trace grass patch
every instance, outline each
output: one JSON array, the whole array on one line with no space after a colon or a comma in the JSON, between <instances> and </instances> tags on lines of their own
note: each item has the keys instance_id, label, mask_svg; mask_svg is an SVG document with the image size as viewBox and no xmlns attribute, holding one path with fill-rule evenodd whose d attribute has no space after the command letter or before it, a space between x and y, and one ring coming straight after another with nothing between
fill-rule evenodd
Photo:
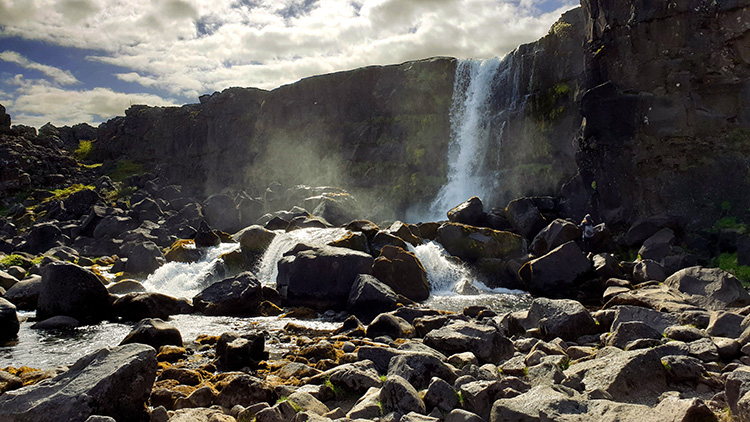
<instances>
[{"instance_id":1,"label":"grass patch","mask_svg":"<svg viewBox=\"0 0 750 422\"><path fill-rule=\"evenodd\" d=\"M667 371L671 371L672 369L672 368L668 361L664 360L661 360L661 363L665 370Z\"/></svg>"},{"instance_id":2,"label":"grass patch","mask_svg":"<svg viewBox=\"0 0 750 422\"><path fill-rule=\"evenodd\" d=\"M0 260L0 265L7 267L14 266L18 266L23 267L27 269L32 265L30 260L28 260L24 257L20 255L16 254L13 254L2 257Z\"/></svg>"},{"instance_id":3,"label":"grass patch","mask_svg":"<svg viewBox=\"0 0 750 422\"><path fill-rule=\"evenodd\" d=\"M88 164L78 163L79 167L87 169L94 169L101 168L103 165L103 163Z\"/></svg>"},{"instance_id":4,"label":"grass patch","mask_svg":"<svg viewBox=\"0 0 750 422\"><path fill-rule=\"evenodd\" d=\"M732 274L740 280L745 287L750 287L750 266L744 266L738 265L738 258L737 253L721 253L715 260L714 265L719 268Z\"/></svg>"},{"instance_id":5,"label":"grass patch","mask_svg":"<svg viewBox=\"0 0 750 422\"><path fill-rule=\"evenodd\" d=\"M730 217L725 217L719 220L713 225L713 229L717 231L721 229L737 229L743 232L747 232L747 225L741 222L735 216L728 216Z\"/></svg>"},{"instance_id":6,"label":"grass patch","mask_svg":"<svg viewBox=\"0 0 750 422\"><path fill-rule=\"evenodd\" d=\"M87 159L90 155L93 150L93 146L95 141L87 140L79 140L79 144L77 148L73 151L73 158L79 161L83 161Z\"/></svg>"},{"instance_id":7,"label":"grass patch","mask_svg":"<svg viewBox=\"0 0 750 422\"><path fill-rule=\"evenodd\" d=\"M460 407L463 408L465 400L463 396L462 391L457 391L457 396L459 403Z\"/></svg>"},{"instance_id":8,"label":"grass patch","mask_svg":"<svg viewBox=\"0 0 750 422\"><path fill-rule=\"evenodd\" d=\"M337 386L330 381L330 378L327 378L324 383L324 385L332 390L337 397L343 396L344 392L344 391L341 387Z\"/></svg>"},{"instance_id":9,"label":"grass patch","mask_svg":"<svg viewBox=\"0 0 750 422\"><path fill-rule=\"evenodd\" d=\"M143 165L135 162L131 160L118 160L115 165L115 169L110 172L109 176L113 181L120 182L132 176L144 173Z\"/></svg>"},{"instance_id":10,"label":"grass patch","mask_svg":"<svg viewBox=\"0 0 750 422\"><path fill-rule=\"evenodd\" d=\"M289 398L285 396L281 396L277 401L276 404L287 401L292 407L295 412L298 413L304 410L302 407L292 400L289 400Z\"/></svg>"}]
</instances>

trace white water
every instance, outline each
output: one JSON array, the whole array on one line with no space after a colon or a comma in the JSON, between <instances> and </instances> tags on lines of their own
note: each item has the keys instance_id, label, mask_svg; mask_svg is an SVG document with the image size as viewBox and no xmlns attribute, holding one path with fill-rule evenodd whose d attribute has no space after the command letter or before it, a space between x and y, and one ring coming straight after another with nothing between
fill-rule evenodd
<instances>
[{"instance_id":1,"label":"white water","mask_svg":"<svg viewBox=\"0 0 750 422\"><path fill-rule=\"evenodd\" d=\"M275 286L278 273L277 263L283 256L287 252L300 243L315 247L320 247L343 237L348 231L342 228L327 229L313 228L300 229L289 232L278 231L276 236L271 243L264 254L256 273L257 278L265 285Z\"/></svg>"},{"instance_id":2,"label":"white water","mask_svg":"<svg viewBox=\"0 0 750 422\"><path fill-rule=\"evenodd\" d=\"M456 71L451 109L451 139L449 149L449 158L448 181L440 190L430 206L431 219L442 219L447 211L473 196L487 197L494 188L482 171L482 164L489 141L490 113L489 105L493 90L493 86L501 61L498 57L484 61L464 60L459 62Z\"/></svg>"},{"instance_id":3,"label":"white water","mask_svg":"<svg viewBox=\"0 0 750 422\"><path fill-rule=\"evenodd\" d=\"M217 280L212 277L213 270L219 266L223 265L223 261L219 256L239 248L239 244L231 243L224 243L216 247L207 248L204 257L199 261L191 263L170 262L160 267L142 283L146 290L165 294L169 296L191 298Z\"/></svg>"}]
</instances>

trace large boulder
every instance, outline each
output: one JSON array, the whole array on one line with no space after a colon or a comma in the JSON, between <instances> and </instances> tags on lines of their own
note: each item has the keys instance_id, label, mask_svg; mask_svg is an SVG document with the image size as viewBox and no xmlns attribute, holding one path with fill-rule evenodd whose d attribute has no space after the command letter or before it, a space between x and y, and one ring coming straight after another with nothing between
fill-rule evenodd
<instances>
[{"instance_id":1,"label":"large boulder","mask_svg":"<svg viewBox=\"0 0 750 422\"><path fill-rule=\"evenodd\" d=\"M482 200L475 196L448 211L447 216L450 222L474 226L483 226L486 221L486 213L484 212Z\"/></svg>"},{"instance_id":2,"label":"large boulder","mask_svg":"<svg viewBox=\"0 0 750 422\"><path fill-rule=\"evenodd\" d=\"M138 219L141 223L145 221L149 221L158 222L160 217L163 215L163 211L157 202L150 198L145 198L132 205L131 209L133 213Z\"/></svg>"},{"instance_id":3,"label":"large boulder","mask_svg":"<svg viewBox=\"0 0 750 422\"><path fill-rule=\"evenodd\" d=\"M138 321L145 318L156 318L167 319L170 315L184 314L192 312L192 306L188 303L186 299L180 299L160 293L150 292L144 293L129 293L119 297L113 302L112 309L113 315L127 321Z\"/></svg>"},{"instance_id":4,"label":"large boulder","mask_svg":"<svg viewBox=\"0 0 750 422\"><path fill-rule=\"evenodd\" d=\"M233 239L239 243L243 252L247 254L263 254L277 234L258 225L252 225L241 230L233 235Z\"/></svg>"},{"instance_id":5,"label":"large boulder","mask_svg":"<svg viewBox=\"0 0 750 422\"><path fill-rule=\"evenodd\" d=\"M39 294L42 284L42 280L41 276L35 275L20 281L7 290L4 296L4 298L10 301L20 310L35 310L37 306Z\"/></svg>"},{"instance_id":6,"label":"large boulder","mask_svg":"<svg viewBox=\"0 0 750 422\"><path fill-rule=\"evenodd\" d=\"M61 230L54 223L42 223L31 228L26 238L26 242L23 248L24 251L32 254L40 254L52 248L60 245L64 238Z\"/></svg>"},{"instance_id":7,"label":"large boulder","mask_svg":"<svg viewBox=\"0 0 750 422\"><path fill-rule=\"evenodd\" d=\"M416 389L405 379L397 375L389 375L385 381L380 392L380 399L384 413L397 412L397 413L406 414L410 412L415 412L421 414L426 414L426 408Z\"/></svg>"},{"instance_id":8,"label":"large boulder","mask_svg":"<svg viewBox=\"0 0 750 422\"><path fill-rule=\"evenodd\" d=\"M44 382L7 392L0 397L0 420L27 422L54 420L77 422L83 422L92 415L102 415L128 421L145 422L150 421L146 406L157 371L156 351L152 347L142 344L130 344L122 346L100 350L79 360L67 371Z\"/></svg>"},{"instance_id":9,"label":"large boulder","mask_svg":"<svg viewBox=\"0 0 750 422\"><path fill-rule=\"evenodd\" d=\"M415 301L422 301L428 299L430 292L430 287L427 278L426 270L415 254L395 246L384 246L381 250L380 255L374 262L372 268L372 275L382 282L390 287L395 292Z\"/></svg>"},{"instance_id":10,"label":"large boulder","mask_svg":"<svg viewBox=\"0 0 750 422\"><path fill-rule=\"evenodd\" d=\"M20 328L20 324L17 315L16 306L7 300L0 297L0 341L2 341L15 338Z\"/></svg>"},{"instance_id":11,"label":"large boulder","mask_svg":"<svg viewBox=\"0 0 750 422\"><path fill-rule=\"evenodd\" d=\"M502 361L512 357L514 350L513 343L496 328L491 326L462 321L455 321L445 326L429 332L424 338L424 343L429 346L448 355L470 351L483 362L498 364Z\"/></svg>"},{"instance_id":12,"label":"large boulder","mask_svg":"<svg viewBox=\"0 0 750 422\"><path fill-rule=\"evenodd\" d=\"M529 252L533 253L536 256L542 256L554 249L568 242L581 238L581 229L576 225L566 220L560 219L556 219L535 236L529 248Z\"/></svg>"},{"instance_id":13,"label":"large boulder","mask_svg":"<svg viewBox=\"0 0 750 422\"><path fill-rule=\"evenodd\" d=\"M360 273L357 277L351 289L347 304L347 310L366 323L381 313L391 311L396 309L398 305L398 296L389 286L381 282L375 276Z\"/></svg>"},{"instance_id":14,"label":"large boulder","mask_svg":"<svg viewBox=\"0 0 750 422\"><path fill-rule=\"evenodd\" d=\"M532 198L520 198L510 202L506 208L506 214L508 219L514 230L527 239L533 239L547 224L547 222L540 212Z\"/></svg>"},{"instance_id":15,"label":"large boulder","mask_svg":"<svg viewBox=\"0 0 750 422\"><path fill-rule=\"evenodd\" d=\"M722 310L728 307L742 307L750 304L750 295L743 287L740 281L730 273L717 268L690 267L679 271L666 279L664 284L686 294L691 295L694 301L709 310Z\"/></svg>"},{"instance_id":16,"label":"large boulder","mask_svg":"<svg viewBox=\"0 0 750 422\"><path fill-rule=\"evenodd\" d=\"M183 346L182 338L178 329L173 326L166 323L160 319L146 318L137 323L131 331L121 342L120 345L135 343L140 343L149 345L153 347L157 350L162 346L166 345Z\"/></svg>"},{"instance_id":17,"label":"large boulder","mask_svg":"<svg viewBox=\"0 0 750 422\"><path fill-rule=\"evenodd\" d=\"M37 318L44 319L58 315L63 315L72 317L82 321L98 321L105 317L109 306L109 294L100 280L93 272L73 264L64 262L56 262L47 265L41 269L42 282L40 287L37 308Z\"/></svg>"},{"instance_id":18,"label":"large boulder","mask_svg":"<svg viewBox=\"0 0 750 422\"><path fill-rule=\"evenodd\" d=\"M267 360L269 355L265 350L265 336L261 333L250 333L242 335L235 333L223 333L217 341L216 350L216 363L219 368L223 370L239 370L245 367L256 367L259 362L263 360Z\"/></svg>"},{"instance_id":19,"label":"large boulder","mask_svg":"<svg viewBox=\"0 0 750 422\"><path fill-rule=\"evenodd\" d=\"M193 303L196 310L206 315L246 316L257 314L258 306L263 300L262 285L251 272L245 272L238 275L213 284L201 292L193 298Z\"/></svg>"},{"instance_id":20,"label":"large boulder","mask_svg":"<svg viewBox=\"0 0 750 422\"><path fill-rule=\"evenodd\" d=\"M574 289L576 282L592 271L592 263L587 258L575 242L568 242L554 249L545 255L527 263L520 269L519 274L526 290L535 295L549 297L564 297L570 295Z\"/></svg>"},{"instance_id":21,"label":"large boulder","mask_svg":"<svg viewBox=\"0 0 750 422\"><path fill-rule=\"evenodd\" d=\"M138 221L128 217L114 215L110 215L101 219L93 231L93 237L97 239L111 238L115 238L124 232L136 229L139 225ZM96 213L96 208L92 211Z\"/></svg>"},{"instance_id":22,"label":"large boulder","mask_svg":"<svg viewBox=\"0 0 750 422\"><path fill-rule=\"evenodd\" d=\"M453 384L458 376L457 371L434 353L404 353L397 355L390 359L387 372L388 375L396 375L404 378L412 385L420 390L426 388L434 376L442 379L449 383Z\"/></svg>"},{"instance_id":23,"label":"large boulder","mask_svg":"<svg viewBox=\"0 0 750 422\"><path fill-rule=\"evenodd\" d=\"M165 259L161 249L154 242L148 241L147 242L137 243L130 253L125 266L125 271L132 274L151 274L162 265L165 263Z\"/></svg>"},{"instance_id":24,"label":"large boulder","mask_svg":"<svg viewBox=\"0 0 750 422\"><path fill-rule=\"evenodd\" d=\"M667 257L671 253L671 248L675 241L675 235L674 231L668 228L664 228L659 231L647 239L643 244L638 253L643 259L650 259L658 262Z\"/></svg>"},{"instance_id":25,"label":"large boulder","mask_svg":"<svg viewBox=\"0 0 750 422\"><path fill-rule=\"evenodd\" d=\"M279 261L278 266L277 289L286 303L290 305L311 307L318 310L335 309L346 309L348 299L353 283L359 274L369 274L372 268L373 258L368 254L348 249L326 246L305 250L292 255L286 256Z\"/></svg>"},{"instance_id":26,"label":"large boulder","mask_svg":"<svg viewBox=\"0 0 750 422\"><path fill-rule=\"evenodd\" d=\"M526 320L527 326L539 328L544 339L550 340L558 337L568 341L573 341L584 335L592 334L598 331L596 322L580 302L568 299L561 299L555 300L544 298L535 298L530 306Z\"/></svg>"},{"instance_id":27,"label":"large boulder","mask_svg":"<svg viewBox=\"0 0 750 422\"><path fill-rule=\"evenodd\" d=\"M334 226L342 226L347 224L357 217L359 207L356 200L352 196L347 193L340 193L336 194L325 194L321 197L320 202L314 209L312 213L313 215L321 217Z\"/></svg>"},{"instance_id":28,"label":"large boulder","mask_svg":"<svg viewBox=\"0 0 750 422\"><path fill-rule=\"evenodd\" d=\"M526 240L520 236L513 233L485 228L481 228L455 223L444 223L438 230L437 241L442 244L448 253L469 262L473 262L481 258L500 258L507 259L520 258L526 254Z\"/></svg>"},{"instance_id":29,"label":"large boulder","mask_svg":"<svg viewBox=\"0 0 750 422\"><path fill-rule=\"evenodd\" d=\"M241 229L240 220L240 212L234 201L230 196L223 194L216 194L208 197L203 204L203 211L211 226L226 232L233 233Z\"/></svg>"}]
</instances>

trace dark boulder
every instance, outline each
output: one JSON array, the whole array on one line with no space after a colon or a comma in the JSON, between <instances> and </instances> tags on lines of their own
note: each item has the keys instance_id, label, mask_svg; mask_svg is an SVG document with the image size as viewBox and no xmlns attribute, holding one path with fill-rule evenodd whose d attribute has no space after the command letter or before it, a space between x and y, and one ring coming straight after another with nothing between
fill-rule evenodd
<instances>
[{"instance_id":1,"label":"dark boulder","mask_svg":"<svg viewBox=\"0 0 750 422\"><path fill-rule=\"evenodd\" d=\"M206 315L247 316L257 314L258 306L263 300L262 286L252 273L246 272L213 284L194 297L193 302L195 310Z\"/></svg>"},{"instance_id":2,"label":"dark boulder","mask_svg":"<svg viewBox=\"0 0 750 422\"><path fill-rule=\"evenodd\" d=\"M392 357L388 364L387 374L401 376L416 388L423 389L428 386L433 377L437 377L451 384L453 384L458 376L457 372L452 365L446 363L444 357L439 357L434 353L400 353Z\"/></svg>"},{"instance_id":3,"label":"dark boulder","mask_svg":"<svg viewBox=\"0 0 750 422\"><path fill-rule=\"evenodd\" d=\"M549 297L566 297L574 291L575 283L591 272L592 264L583 253L575 242L568 242L545 255L527 263L520 269L519 274L523 282L525 289L535 295Z\"/></svg>"},{"instance_id":4,"label":"dark boulder","mask_svg":"<svg viewBox=\"0 0 750 422\"><path fill-rule=\"evenodd\" d=\"M624 238L626 245L631 247L640 245L663 228L669 227L674 229L679 226L677 219L669 216L654 216L638 220L631 225Z\"/></svg>"},{"instance_id":5,"label":"dark boulder","mask_svg":"<svg viewBox=\"0 0 750 422\"><path fill-rule=\"evenodd\" d=\"M263 254L276 236L275 232L266 229L258 225L252 225L241 230L233 235L233 239L239 243L244 254Z\"/></svg>"},{"instance_id":6,"label":"dark boulder","mask_svg":"<svg viewBox=\"0 0 750 422\"><path fill-rule=\"evenodd\" d=\"M161 249L154 242L148 241L147 242L137 243L133 248L128 257L125 267L125 272L132 274L151 274L162 265L165 263L165 259Z\"/></svg>"},{"instance_id":7,"label":"dark boulder","mask_svg":"<svg viewBox=\"0 0 750 422\"><path fill-rule=\"evenodd\" d=\"M438 230L437 241L442 244L448 253L471 263L482 258L497 258L510 259L522 257L526 254L527 241L520 236L509 232L499 231L487 228L480 228L454 223L444 223Z\"/></svg>"},{"instance_id":8,"label":"dark boulder","mask_svg":"<svg viewBox=\"0 0 750 422\"><path fill-rule=\"evenodd\" d=\"M217 246L221 243L221 239L215 231L211 229L205 221L201 221L200 225L195 235L194 239L196 247L202 248L209 247Z\"/></svg>"},{"instance_id":9,"label":"dark boulder","mask_svg":"<svg viewBox=\"0 0 750 422\"><path fill-rule=\"evenodd\" d=\"M54 223L44 223L33 226L26 237L26 242L22 249L26 252L33 254L40 254L63 243L64 239L62 231Z\"/></svg>"},{"instance_id":10,"label":"dark boulder","mask_svg":"<svg viewBox=\"0 0 750 422\"><path fill-rule=\"evenodd\" d=\"M556 219L535 236L529 248L529 252L538 257L546 254L552 250L568 242L577 240L581 238L581 229L576 225L566 220L560 219Z\"/></svg>"},{"instance_id":11,"label":"dark boulder","mask_svg":"<svg viewBox=\"0 0 750 422\"><path fill-rule=\"evenodd\" d=\"M388 228L387 232L397 237L414 246L422 245L422 240L419 235L414 233L417 230L415 226L410 227L406 224L400 221L396 221ZM413 232L412 228L415 230Z\"/></svg>"},{"instance_id":12,"label":"dark boulder","mask_svg":"<svg viewBox=\"0 0 750 422\"><path fill-rule=\"evenodd\" d=\"M115 300L112 306L112 314L127 321L138 321L145 318L156 318L167 319L171 315L184 314L192 312L192 306L188 303L186 299L180 299L159 293L148 292L146 293L130 293L120 297Z\"/></svg>"},{"instance_id":13,"label":"dark boulder","mask_svg":"<svg viewBox=\"0 0 750 422\"><path fill-rule=\"evenodd\" d=\"M410 412L415 412L419 414L426 414L426 408L416 389L403 377L396 375L389 375L384 382L380 392L380 400L385 414L392 412L396 412L402 414L406 414Z\"/></svg>"},{"instance_id":14,"label":"dark boulder","mask_svg":"<svg viewBox=\"0 0 750 422\"><path fill-rule=\"evenodd\" d=\"M208 197L203 204L203 211L207 219L211 226L223 231L233 233L241 229L240 220L240 212L234 201L230 196L222 194L216 194Z\"/></svg>"},{"instance_id":15,"label":"dark boulder","mask_svg":"<svg viewBox=\"0 0 750 422\"><path fill-rule=\"evenodd\" d=\"M549 340L559 337L567 341L574 341L580 337L598 332L597 323L580 302L568 299L559 299L535 298L529 309L526 324L530 327L539 328L543 338Z\"/></svg>"},{"instance_id":16,"label":"dark boulder","mask_svg":"<svg viewBox=\"0 0 750 422\"><path fill-rule=\"evenodd\" d=\"M368 240L372 240L376 234L380 231L379 227L374 223L370 221L366 220L354 220L347 224L345 228L350 231L355 232L361 232L367 236Z\"/></svg>"},{"instance_id":17,"label":"dark boulder","mask_svg":"<svg viewBox=\"0 0 750 422\"><path fill-rule=\"evenodd\" d=\"M430 287L427 278L426 270L415 254L395 246L385 246L380 250L380 255L374 262L372 268L372 275L383 283L389 286L396 293L415 301L422 301L428 299L430 292Z\"/></svg>"},{"instance_id":18,"label":"dark boulder","mask_svg":"<svg viewBox=\"0 0 750 422\"><path fill-rule=\"evenodd\" d=\"M149 221L158 222L160 217L163 215L163 211L157 202L150 198L145 198L131 206L131 209L133 213L137 218L139 222Z\"/></svg>"},{"instance_id":19,"label":"dark boulder","mask_svg":"<svg viewBox=\"0 0 750 422\"><path fill-rule=\"evenodd\" d=\"M35 275L20 281L7 290L3 297L11 302L21 310L36 310L40 290L42 285L42 277Z\"/></svg>"},{"instance_id":20,"label":"dark boulder","mask_svg":"<svg viewBox=\"0 0 750 422\"><path fill-rule=\"evenodd\" d=\"M337 309L346 309L348 298L353 284L358 275L371 273L373 260L371 256L365 253L343 248L324 246L317 248L304 250L292 255L286 256L279 261L278 266L277 289L287 304L294 306L307 306L318 310Z\"/></svg>"},{"instance_id":21,"label":"dark boulder","mask_svg":"<svg viewBox=\"0 0 750 422\"><path fill-rule=\"evenodd\" d=\"M408 322L402 318L388 313L384 313L377 316L368 326L366 330L366 336L370 338L375 338L383 336L386 336L392 339L405 338L410 338L415 336L415 328Z\"/></svg>"},{"instance_id":22,"label":"dark boulder","mask_svg":"<svg viewBox=\"0 0 750 422\"><path fill-rule=\"evenodd\" d=\"M738 265L743 266L750 266L750 235L745 235L738 238L737 243Z\"/></svg>"},{"instance_id":23,"label":"dark boulder","mask_svg":"<svg viewBox=\"0 0 750 422\"><path fill-rule=\"evenodd\" d=\"M450 222L474 226L484 226L486 222L486 213L484 212L482 200L475 196L448 211L447 216Z\"/></svg>"},{"instance_id":24,"label":"dark boulder","mask_svg":"<svg viewBox=\"0 0 750 422\"><path fill-rule=\"evenodd\" d=\"M121 342L120 345L135 343L140 343L149 345L158 350L162 346L166 345L183 346L183 342L180 332L175 327L170 325L159 319L146 318L138 322L131 331Z\"/></svg>"},{"instance_id":25,"label":"dark boulder","mask_svg":"<svg viewBox=\"0 0 750 422\"><path fill-rule=\"evenodd\" d=\"M655 281L662 282L666 280L667 274L663 266L657 262L650 259L644 259L637 262L633 268L633 279L636 283L640 283L648 281Z\"/></svg>"},{"instance_id":26,"label":"dark boulder","mask_svg":"<svg viewBox=\"0 0 750 422\"><path fill-rule=\"evenodd\" d=\"M395 246L401 248L405 250L408 249L406 242L402 239L385 231L381 231L374 235L371 241L371 248L373 254L379 254L382 249L386 246Z\"/></svg>"},{"instance_id":27,"label":"dark boulder","mask_svg":"<svg viewBox=\"0 0 750 422\"><path fill-rule=\"evenodd\" d=\"M37 309L37 317L43 319L58 315L69 316L84 321L96 321L106 317L109 306L109 294L105 287L96 275L90 271L76 265L64 262L57 262L44 266L41 271L42 281L40 288Z\"/></svg>"},{"instance_id":28,"label":"dark boulder","mask_svg":"<svg viewBox=\"0 0 750 422\"><path fill-rule=\"evenodd\" d=\"M506 208L506 214L509 221L515 231L527 239L533 239L547 224L547 222L540 212L533 200L530 198L520 198L510 202Z\"/></svg>"},{"instance_id":29,"label":"dark boulder","mask_svg":"<svg viewBox=\"0 0 750 422\"><path fill-rule=\"evenodd\" d=\"M225 371L235 370L239 370L245 367L255 368L260 361L268 359L269 354L265 350L265 339L262 333L253 333L242 335L234 333L225 333L220 336L216 346L216 362L218 367Z\"/></svg>"},{"instance_id":30,"label":"dark boulder","mask_svg":"<svg viewBox=\"0 0 750 422\"><path fill-rule=\"evenodd\" d=\"M649 259L659 262L668 256L675 241L675 234L670 228L664 228L659 231L647 239L643 244L638 253L643 259Z\"/></svg>"},{"instance_id":31,"label":"dark boulder","mask_svg":"<svg viewBox=\"0 0 750 422\"><path fill-rule=\"evenodd\" d=\"M240 213L240 225L246 227L255 223L263 214L265 205L262 200L242 194L237 199L237 207Z\"/></svg>"},{"instance_id":32,"label":"dark boulder","mask_svg":"<svg viewBox=\"0 0 750 422\"><path fill-rule=\"evenodd\" d=\"M97 239L111 238L115 238L125 232L136 229L139 225L139 222L129 217L111 215L105 217L98 223L93 231L93 237Z\"/></svg>"},{"instance_id":33,"label":"dark boulder","mask_svg":"<svg viewBox=\"0 0 750 422\"><path fill-rule=\"evenodd\" d=\"M657 340L661 339L662 335L661 333L644 322L636 321L625 322L618 325L607 339L607 345L617 347L621 349L631 349L630 345L634 342L644 339Z\"/></svg>"},{"instance_id":34,"label":"dark boulder","mask_svg":"<svg viewBox=\"0 0 750 422\"><path fill-rule=\"evenodd\" d=\"M350 195L345 192L340 194L333 194L324 196L321 200L320 204L316 206L312 213L313 215L321 217L334 226L342 226L354 220L357 216L359 207L356 200Z\"/></svg>"},{"instance_id":35,"label":"dark boulder","mask_svg":"<svg viewBox=\"0 0 750 422\"><path fill-rule=\"evenodd\" d=\"M122 346L100 350L79 360L66 371L51 379L25 388L7 392L0 397L0 420L23 422L33 422L51 420L83 422L92 415L104 415L135 422L146 422L150 420L146 405L156 376L157 365L156 352L152 347L142 344L131 344Z\"/></svg>"},{"instance_id":36,"label":"dark boulder","mask_svg":"<svg viewBox=\"0 0 750 422\"><path fill-rule=\"evenodd\" d=\"M366 323L370 321L379 314L384 312L388 312L396 309L398 305L398 296L389 286L381 282L375 276L360 273L357 277L351 289L347 304L347 310L359 318Z\"/></svg>"},{"instance_id":37,"label":"dark boulder","mask_svg":"<svg viewBox=\"0 0 750 422\"><path fill-rule=\"evenodd\" d=\"M4 298L0 297L0 341L4 341L10 339L15 338L20 328L20 324L17 315L16 306Z\"/></svg>"}]
</instances>

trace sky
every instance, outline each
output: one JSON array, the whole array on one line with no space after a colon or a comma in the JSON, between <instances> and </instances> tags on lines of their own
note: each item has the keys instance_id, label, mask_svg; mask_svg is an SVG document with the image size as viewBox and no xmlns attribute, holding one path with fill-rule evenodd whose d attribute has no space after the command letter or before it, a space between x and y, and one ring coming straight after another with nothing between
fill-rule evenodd
<instances>
[{"instance_id":1,"label":"sky","mask_svg":"<svg viewBox=\"0 0 750 422\"><path fill-rule=\"evenodd\" d=\"M371 65L386 65L436 56L479 59L503 56L521 44L541 38L562 13L578 5L577 0L143 0L0 0L0 102L12 117L13 123L38 127L50 122L57 127L85 122L95 125L123 113L132 104L163 106L196 103L199 96L235 86L272 89L306 77Z\"/></svg>"}]
</instances>

